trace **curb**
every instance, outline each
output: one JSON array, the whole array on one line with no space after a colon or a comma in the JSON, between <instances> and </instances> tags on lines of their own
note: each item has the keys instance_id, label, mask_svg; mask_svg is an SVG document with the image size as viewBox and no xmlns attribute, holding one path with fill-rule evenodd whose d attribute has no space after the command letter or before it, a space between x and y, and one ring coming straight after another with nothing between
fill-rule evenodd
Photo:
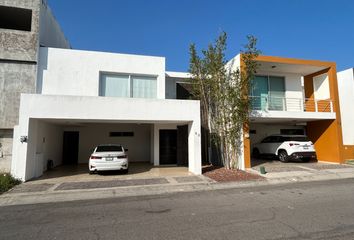
<instances>
[{"instance_id":1,"label":"curb","mask_svg":"<svg viewBox=\"0 0 354 240\"><path fill-rule=\"evenodd\" d=\"M256 187L269 186L283 185L295 183L314 182L345 179L354 179L353 173L326 173L321 175L303 176L299 177L277 178L251 181L237 182L227 182L223 183L207 182L190 184L162 185L146 186L122 187L91 189L69 190L50 192L7 194L0 196L0 206L24 205L33 204L60 202L101 199L114 198L141 197L144 196L160 196L168 194L196 192L235 189L240 189Z\"/></svg>"}]
</instances>

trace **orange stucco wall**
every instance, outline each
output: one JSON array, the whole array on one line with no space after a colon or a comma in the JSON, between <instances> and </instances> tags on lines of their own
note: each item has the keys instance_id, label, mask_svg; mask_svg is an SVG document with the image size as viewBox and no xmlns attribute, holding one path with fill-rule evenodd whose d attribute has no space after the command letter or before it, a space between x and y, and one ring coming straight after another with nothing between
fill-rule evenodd
<instances>
[{"instance_id":1,"label":"orange stucco wall","mask_svg":"<svg viewBox=\"0 0 354 240\"><path fill-rule=\"evenodd\" d=\"M243 139L244 147L244 156L245 168L251 168L251 149L249 134L249 124L244 124L243 131L244 135Z\"/></svg>"},{"instance_id":2,"label":"orange stucco wall","mask_svg":"<svg viewBox=\"0 0 354 240\"><path fill-rule=\"evenodd\" d=\"M333 101L333 109L336 113L336 120L323 120L311 122L307 122L307 133L310 139L314 142L317 154L318 160L331 162L338 163L343 163L345 159L343 154L344 148L342 142L341 120L340 113L338 93L337 79L336 74L336 67L333 62L327 69L312 74L304 77L305 98L314 99L313 81L313 77L326 73L328 74L330 91L330 97Z\"/></svg>"}]
</instances>

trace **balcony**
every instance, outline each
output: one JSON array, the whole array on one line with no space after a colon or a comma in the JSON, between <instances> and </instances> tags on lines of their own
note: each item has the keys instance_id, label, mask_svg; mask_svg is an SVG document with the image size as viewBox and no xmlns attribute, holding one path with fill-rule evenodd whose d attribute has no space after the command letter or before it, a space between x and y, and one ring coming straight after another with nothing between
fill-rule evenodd
<instances>
[{"instance_id":1,"label":"balcony","mask_svg":"<svg viewBox=\"0 0 354 240\"><path fill-rule=\"evenodd\" d=\"M286 121L291 122L305 122L309 121L331 119L335 119L335 114L333 106L333 101L329 99L327 100L318 100L306 98L291 98L281 97L259 96L250 96L251 102L251 109L250 120L254 122L273 122L275 121L282 122Z\"/></svg>"},{"instance_id":2,"label":"balcony","mask_svg":"<svg viewBox=\"0 0 354 240\"><path fill-rule=\"evenodd\" d=\"M251 109L261 111L284 111L307 112L329 112L333 113L333 100L318 100L306 98L287 98L283 97L255 96L250 96L251 102Z\"/></svg>"}]
</instances>

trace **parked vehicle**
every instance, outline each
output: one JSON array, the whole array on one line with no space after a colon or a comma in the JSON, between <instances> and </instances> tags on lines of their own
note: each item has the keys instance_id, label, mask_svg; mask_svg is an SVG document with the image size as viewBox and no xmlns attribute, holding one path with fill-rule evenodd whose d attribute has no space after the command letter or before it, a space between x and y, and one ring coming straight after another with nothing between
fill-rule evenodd
<instances>
[{"instance_id":1,"label":"parked vehicle","mask_svg":"<svg viewBox=\"0 0 354 240\"><path fill-rule=\"evenodd\" d=\"M304 135L272 135L265 138L259 143L254 145L252 153L253 157L257 158L263 155L276 155L280 161L285 162L292 160L301 160L305 162L309 161L317 158L315 149L313 143Z\"/></svg>"},{"instance_id":2,"label":"parked vehicle","mask_svg":"<svg viewBox=\"0 0 354 240\"><path fill-rule=\"evenodd\" d=\"M96 146L93 152L90 157L89 162L89 170L90 174L99 171L117 170L121 170L128 174L129 162L127 153L127 149L125 149L121 145L111 144L104 144Z\"/></svg>"}]
</instances>

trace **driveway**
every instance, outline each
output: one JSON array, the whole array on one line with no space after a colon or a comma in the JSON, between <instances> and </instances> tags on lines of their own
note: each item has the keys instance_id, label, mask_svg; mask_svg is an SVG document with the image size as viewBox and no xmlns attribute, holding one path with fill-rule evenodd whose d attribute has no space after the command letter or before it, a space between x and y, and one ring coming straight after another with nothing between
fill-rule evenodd
<instances>
[{"instance_id":1,"label":"driveway","mask_svg":"<svg viewBox=\"0 0 354 240\"><path fill-rule=\"evenodd\" d=\"M175 166L161 166L155 167L149 163L130 163L129 169L129 173L125 174L119 171L114 171L102 172L95 174L90 175L88 171L88 164L70 165L65 165L57 167L52 170L45 172L43 176L30 182L43 183L74 182L89 181L96 181L119 180L125 180L147 178L154 178L176 176L193 176L193 174L189 172L187 167Z\"/></svg>"},{"instance_id":2,"label":"driveway","mask_svg":"<svg viewBox=\"0 0 354 240\"><path fill-rule=\"evenodd\" d=\"M87 190L112 188L146 186L157 186L180 185L212 182L212 180L202 176L197 176L189 172L187 167L168 166L166 167L155 167L147 163L131 163L129 169L129 174L124 174L119 171L105 172L89 175L87 168L87 164L71 166L61 166L46 172L42 177L22 184L11 190L8 194L27 194L31 193L46 194L72 190Z\"/></svg>"},{"instance_id":3,"label":"driveway","mask_svg":"<svg viewBox=\"0 0 354 240\"><path fill-rule=\"evenodd\" d=\"M336 164L324 162L310 162L306 163L300 162L292 162L284 163L276 160L252 159L252 165L251 172L255 172L260 173L260 168L264 166L266 173L261 175L267 178L297 177L308 176L314 175L318 175L332 173L352 173L354 170L354 166L345 164Z\"/></svg>"}]
</instances>

